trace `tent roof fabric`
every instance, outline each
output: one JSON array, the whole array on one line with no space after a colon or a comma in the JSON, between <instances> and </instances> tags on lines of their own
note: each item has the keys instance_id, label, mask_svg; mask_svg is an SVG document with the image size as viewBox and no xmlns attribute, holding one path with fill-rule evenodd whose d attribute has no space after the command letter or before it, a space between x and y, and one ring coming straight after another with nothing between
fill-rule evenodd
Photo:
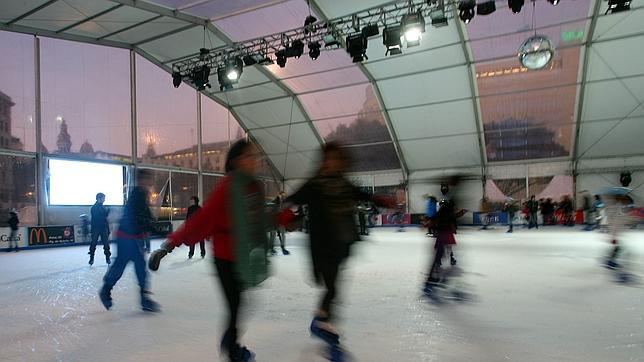
<instances>
[{"instance_id":1,"label":"tent roof fabric","mask_svg":"<svg viewBox=\"0 0 644 362\"><path fill-rule=\"evenodd\" d=\"M498 0L495 14L476 17L467 26L456 18L440 29L428 25L420 46L404 49L402 55L386 56L380 36L369 41L368 60L355 65L343 49L326 51L315 61L305 57L289 60L284 69L275 65L246 67L237 87L224 93L213 88L202 93L229 109L238 121L259 144L285 179L306 176L321 144L334 139L350 145L361 165L355 172L400 170L405 174L449 168L480 167L506 161L524 163L537 159L582 161L610 157L644 155L644 63L639 61L644 41L644 7L634 3L630 11L606 15L607 2L599 0L562 1L556 8L543 0L535 5L536 32L551 37L557 50L553 63L545 70L529 71L521 67L515 55L521 42L532 34L532 9L527 5L520 14L512 14L503 2ZM0 2L0 29L131 49L169 72L173 61L193 54L204 45L213 48L301 26L309 12L321 19L333 18L387 3L392 0L239 0L27 0ZM211 75L213 84L217 84L216 75Z\"/></svg>"}]
</instances>

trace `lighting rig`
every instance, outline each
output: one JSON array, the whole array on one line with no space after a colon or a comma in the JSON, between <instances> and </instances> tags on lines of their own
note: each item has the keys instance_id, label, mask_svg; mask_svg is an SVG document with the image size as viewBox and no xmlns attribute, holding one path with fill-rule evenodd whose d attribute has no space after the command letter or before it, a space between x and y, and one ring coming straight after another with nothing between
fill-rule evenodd
<instances>
[{"instance_id":1,"label":"lighting rig","mask_svg":"<svg viewBox=\"0 0 644 362\"><path fill-rule=\"evenodd\" d=\"M466 25L477 15L490 15L496 11L496 4L494 0L398 0L386 4L330 20L320 21L313 15L307 16L302 27L226 46L210 49L202 48L199 53L184 58L172 64L173 85L178 88L183 80L188 81L200 90L211 88L209 81L210 75L216 71L220 91L230 90L239 80L245 66L259 65L266 66L276 63L280 68L285 68L290 58L298 60L308 48L308 56L313 60L318 59L322 51L344 47L354 62L361 62L368 59L367 50L370 39L380 35L382 29L382 41L386 50L384 55L393 56L403 53L403 49L420 45L423 35L426 31L426 18L431 19L430 23L433 27L438 28L448 25L448 20L458 16ZM630 0L606 0L608 4L607 14L630 9ZM515 14L520 13L526 0L508 0L508 8ZM547 0L551 5L556 6L561 0Z\"/></svg>"},{"instance_id":2,"label":"lighting rig","mask_svg":"<svg viewBox=\"0 0 644 362\"><path fill-rule=\"evenodd\" d=\"M313 15L307 16L302 27L231 45L212 49L201 48L199 53L172 63L173 85L177 88L184 80L194 84L200 91L211 87L208 77L216 71L220 91L230 90L238 81L244 66L261 65L265 66L276 63L279 67L284 68L290 59L299 59L308 49L308 56L313 60L317 59L323 51L344 47L355 63L368 59L366 52L369 39L380 35L383 28L383 43L386 49L386 55L402 54L403 49L420 45L422 37L426 30L425 17L431 19L431 25L437 28L448 25L448 19L454 17L452 8L447 4L455 4L454 0L397 0L390 3L345 16L321 22Z\"/></svg>"}]
</instances>

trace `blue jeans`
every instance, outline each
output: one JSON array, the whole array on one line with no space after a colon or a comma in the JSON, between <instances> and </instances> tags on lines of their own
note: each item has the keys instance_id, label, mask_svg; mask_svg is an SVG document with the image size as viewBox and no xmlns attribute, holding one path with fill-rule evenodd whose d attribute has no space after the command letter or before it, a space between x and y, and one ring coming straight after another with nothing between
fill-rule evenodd
<instances>
[{"instance_id":1,"label":"blue jeans","mask_svg":"<svg viewBox=\"0 0 644 362\"><path fill-rule=\"evenodd\" d=\"M107 287L112 288L122 276L125 268L131 260L134 264L135 270L139 285L142 290L147 290L147 273L143 250L143 240L131 239L122 239L116 239L117 247L117 255L114 262L110 267L104 277L104 282Z\"/></svg>"}]
</instances>

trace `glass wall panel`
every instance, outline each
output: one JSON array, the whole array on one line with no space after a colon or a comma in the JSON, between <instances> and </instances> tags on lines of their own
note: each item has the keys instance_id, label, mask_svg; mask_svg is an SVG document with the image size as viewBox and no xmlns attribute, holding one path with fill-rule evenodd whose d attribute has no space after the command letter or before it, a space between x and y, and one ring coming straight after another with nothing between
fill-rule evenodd
<instances>
[{"instance_id":1,"label":"glass wall panel","mask_svg":"<svg viewBox=\"0 0 644 362\"><path fill-rule=\"evenodd\" d=\"M47 38L41 38L42 133L43 143L47 152L53 154L62 154L104 159L131 160L131 131L129 54L126 50Z\"/></svg>"},{"instance_id":2,"label":"glass wall panel","mask_svg":"<svg viewBox=\"0 0 644 362\"><path fill-rule=\"evenodd\" d=\"M0 155L0 226L4 227L8 225L8 214L13 208L17 211L20 222L20 226L37 225L37 218L36 169L35 159L31 158L5 155Z\"/></svg>"},{"instance_id":3,"label":"glass wall panel","mask_svg":"<svg viewBox=\"0 0 644 362\"><path fill-rule=\"evenodd\" d=\"M207 171L224 172L225 160L229 146L237 140L245 137L245 133L230 112L224 107L212 100L206 97L202 97L202 154L203 170Z\"/></svg>"},{"instance_id":4,"label":"glass wall panel","mask_svg":"<svg viewBox=\"0 0 644 362\"><path fill-rule=\"evenodd\" d=\"M556 50L554 57L550 64L542 70L529 70L521 65L515 53L523 41L534 34L530 27L532 22L533 10L527 3L521 13L513 14L506 8L496 17L479 17L467 25L474 57L482 120L485 133L486 150L489 161L501 161L570 156L576 95L578 90L576 86L580 61L580 50L584 39L590 0L582 0L575 2L563 2L556 7L546 2L536 2L535 25L538 33L550 37Z\"/></svg>"},{"instance_id":5,"label":"glass wall panel","mask_svg":"<svg viewBox=\"0 0 644 362\"><path fill-rule=\"evenodd\" d=\"M35 103L34 36L0 31L0 44L2 44L2 51L0 51L0 148L17 150L36 151L35 134L34 107Z\"/></svg>"},{"instance_id":6,"label":"glass wall panel","mask_svg":"<svg viewBox=\"0 0 644 362\"><path fill-rule=\"evenodd\" d=\"M223 178L222 176L204 175L202 176L203 190L204 202L210 194L214 189L219 181Z\"/></svg>"},{"instance_id":7,"label":"glass wall panel","mask_svg":"<svg viewBox=\"0 0 644 362\"><path fill-rule=\"evenodd\" d=\"M170 178L170 172L162 170L147 170L151 173L152 185L150 192L150 202L152 213L159 221L166 220L170 220L171 210L171 201Z\"/></svg>"},{"instance_id":8,"label":"glass wall panel","mask_svg":"<svg viewBox=\"0 0 644 362\"><path fill-rule=\"evenodd\" d=\"M198 169L197 154L197 95L195 90L184 85L178 88L172 87L171 75L143 58L137 56L136 61L137 97L138 157L141 163L162 165L193 169Z\"/></svg>"},{"instance_id":9,"label":"glass wall panel","mask_svg":"<svg viewBox=\"0 0 644 362\"><path fill-rule=\"evenodd\" d=\"M173 172L171 173L171 179L172 219L175 220L184 220L186 217L187 209L191 204L190 198L193 196L198 196L198 174L192 174Z\"/></svg>"}]
</instances>

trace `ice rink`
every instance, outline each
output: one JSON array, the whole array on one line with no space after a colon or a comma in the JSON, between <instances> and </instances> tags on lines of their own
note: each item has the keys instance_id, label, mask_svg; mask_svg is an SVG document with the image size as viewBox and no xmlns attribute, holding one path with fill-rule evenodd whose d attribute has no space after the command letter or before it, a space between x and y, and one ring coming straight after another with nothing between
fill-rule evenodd
<instances>
[{"instance_id":1,"label":"ice rink","mask_svg":"<svg viewBox=\"0 0 644 362\"><path fill-rule=\"evenodd\" d=\"M501 227L492 231L462 228L457 236L459 244L455 251L464 275L456 281L476 298L467 304L450 300L440 306L421 296L421 287L433 242L415 227L400 234L390 229L378 229L355 247L342 281L339 310L342 341L356 361L644 361L644 284L625 285L614 282L614 274L599 265L608 245L606 235L556 227L536 231L518 230L510 235ZM187 246L176 250L164 260L159 271L152 274L151 289L164 310L158 314L147 314L139 310L137 288L132 265L113 291L115 306L106 312L96 295L107 266L97 250L97 264L87 266L87 247L69 247L0 254L0 361L224 361L218 350L225 314L224 303L210 258L187 260ZM257 354L257 361L322 361L320 343L309 336L308 327L320 291L311 284L306 234L291 233L286 240L292 255L272 257L273 276L259 289L245 294L245 333L241 341ZM629 269L643 276L644 234L640 231L624 235Z\"/></svg>"}]
</instances>

